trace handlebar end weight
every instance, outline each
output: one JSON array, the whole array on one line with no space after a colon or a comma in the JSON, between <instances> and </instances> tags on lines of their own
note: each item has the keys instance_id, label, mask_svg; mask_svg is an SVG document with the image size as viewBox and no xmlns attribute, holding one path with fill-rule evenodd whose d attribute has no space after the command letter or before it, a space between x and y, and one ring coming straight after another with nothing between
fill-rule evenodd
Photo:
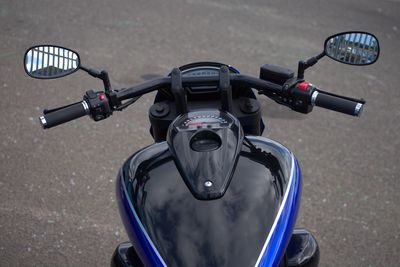
<instances>
[{"instance_id":1,"label":"handlebar end weight","mask_svg":"<svg viewBox=\"0 0 400 267\"><path fill-rule=\"evenodd\" d=\"M360 103L358 103L355 108L355 110L354 115L358 117L360 117L362 113L364 105Z\"/></svg>"},{"instance_id":2,"label":"handlebar end weight","mask_svg":"<svg viewBox=\"0 0 400 267\"><path fill-rule=\"evenodd\" d=\"M43 129L47 129L47 122L44 116L40 116L39 119L39 121Z\"/></svg>"}]
</instances>

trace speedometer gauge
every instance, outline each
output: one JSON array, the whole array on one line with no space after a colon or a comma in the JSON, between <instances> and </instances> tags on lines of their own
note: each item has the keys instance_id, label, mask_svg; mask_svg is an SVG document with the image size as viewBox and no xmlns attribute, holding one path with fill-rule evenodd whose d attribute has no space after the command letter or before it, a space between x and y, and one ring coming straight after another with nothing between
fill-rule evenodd
<instances>
[{"instance_id":1,"label":"speedometer gauge","mask_svg":"<svg viewBox=\"0 0 400 267\"><path fill-rule=\"evenodd\" d=\"M183 127L187 127L188 129L203 128L204 126L210 128L214 128L222 126L222 125L227 123L226 119L222 118L221 116L206 114L202 114L192 117L188 117L182 124Z\"/></svg>"},{"instance_id":2,"label":"speedometer gauge","mask_svg":"<svg viewBox=\"0 0 400 267\"><path fill-rule=\"evenodd\" d=\"M194 68L182 71L182 76L185 77L197 77L214 76L218 76L219 74L219 69L214 67L197 67L199 68Z\"/></svg>"},{"instance_id":3,"label":"speedometer gauge","mask_svg":"<svg viewBox=\"0 0 400 267\"><path fill-rule=\"evenodd\" d=\"M179 130L184 131L195 131L200 128L217 129L229 127L232 121L225 113L215 110L207 110L201 111L190 112L182 117L176 125Z\"/></svg>"}]
</instances>

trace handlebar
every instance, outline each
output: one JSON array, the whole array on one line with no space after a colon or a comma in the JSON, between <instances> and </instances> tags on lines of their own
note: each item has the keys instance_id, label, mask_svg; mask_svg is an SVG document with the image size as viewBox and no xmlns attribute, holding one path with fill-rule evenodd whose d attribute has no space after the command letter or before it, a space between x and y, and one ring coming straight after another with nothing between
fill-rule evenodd
<instances>
[{"instance_id":1,"label":"handlebar","mask_svg":"<svg viewBox=\"0 0 400 267\"><path fill-rule=\"evenodd\" d=\"M136 86L124 89L116 93L116 98L120 101L140 96L147 93L164 88L167 88L171 86L171 77L163 77L145 82ZM230 74L230 83L233 85L245 85L252 88L260 90L266 90L272 93L281 93L283 89L280 85L253 77L240 74ZM199 86L211 86L218 85L219 81L219 76L212 76L208 77L182 77L182 87Z\"/></svg>"},{"instance_id":2,"label":"handlebar","mask_svg":"<svg viewBox=\"0 0 400 267\"><path fill-rule=\"evenodd\" d=\"M355 116L360 116L365 101L332 94L318 89L310 84L301 80L292 79L283 85L276 84L268 81L253 77L240 74L229 74L228 85L253 88L279 103L288 106L294 110L303 113L309 113L312 109L314 105L336 111ZM50 128L55 126L86 115L90 115L96 121L104 119L111 115L113 111L123 109L136 101L140 96L160 89L171 88L172 81L171 77L163 77L144 82L144 83L125 89L102 92L87 91L83 101L64 107L49 111L44 111L44 115L40 117L40 122L43 128ZM183 88L195 86L218 86L220 81L220 76L209 76L207 77L182 77L178 79L180 84L173 86L179 86ZM125 103L121 101L131 99Z\"/></svg>"},{"instance_id":3,"label":"handlebar","mask_svg":"<svg viewBox=\"0 0 400 267\"><path fill-rule=\"evenodd\" d=\"M76 119L85 115L89 114L89 107L86 101L79 102L50 111L44 111L44 115L39 118L41 124L44 129L50 128L69 121Z\"/></svg>"}]
</instances>

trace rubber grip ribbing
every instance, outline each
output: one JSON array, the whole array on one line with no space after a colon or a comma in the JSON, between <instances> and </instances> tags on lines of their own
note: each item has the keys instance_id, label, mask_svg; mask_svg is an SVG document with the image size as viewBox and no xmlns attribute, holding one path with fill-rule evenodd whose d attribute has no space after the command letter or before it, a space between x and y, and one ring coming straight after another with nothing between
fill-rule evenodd
<instances>
[{"instance_id":1,"label":"rubber grip ribbing","mask_svg":"<svg viewBox=\"0 0 400 267\"><path fill-rule=\"evenodd\" d=\"M82 101L56 110L45 114L39 118L41 124L44 129L50 128L58 125L78 118L88 114L89 113L89 109L87 103L84 101Z\"/></svg>"},{"instance_id":2,"label":"rubber grip ribbing","mask_svg":"<svg viewBox=\"0 0 400 267\"><path fill-rule=\"evenodd\" d=\"M343 113L354 116L360 116L362 112L363 104L361 103L342 98L318 92L318 93L315 97L314 101L313 101L315 105L321 107L335 111Z\"/></svg>"}]
</instances>

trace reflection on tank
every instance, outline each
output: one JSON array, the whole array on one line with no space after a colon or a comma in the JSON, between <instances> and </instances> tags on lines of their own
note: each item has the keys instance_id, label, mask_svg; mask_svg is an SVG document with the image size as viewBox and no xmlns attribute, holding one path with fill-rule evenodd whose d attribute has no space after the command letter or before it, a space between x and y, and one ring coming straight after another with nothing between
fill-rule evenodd
<instances>
[{"instance_id":1,"label":"reflection on tank","mask_svg":"<svg viewBox=\"0 0 400 267\"><path fill-rule=\"evenodd\" d=\"M129 198L140 220L158 251L168 266L230 266L234 267L245 266L254 266L268 234L260 235L260 230L266 233L270 231L287 188L292 166L292 156L288 150L281 146L268 140L259 138L249 138L249 143L243 146L236 170L230 186L224 197L213 201L198 200L191 193L178 171L166 143L161 143L148 147L128 161L124 167L124 178ZM256 151L254 145L263 149ZM236 242L239 240L246 240L246 242ZM163 186L159 186L162 181Z\"/></svg>"}]
</instances>

